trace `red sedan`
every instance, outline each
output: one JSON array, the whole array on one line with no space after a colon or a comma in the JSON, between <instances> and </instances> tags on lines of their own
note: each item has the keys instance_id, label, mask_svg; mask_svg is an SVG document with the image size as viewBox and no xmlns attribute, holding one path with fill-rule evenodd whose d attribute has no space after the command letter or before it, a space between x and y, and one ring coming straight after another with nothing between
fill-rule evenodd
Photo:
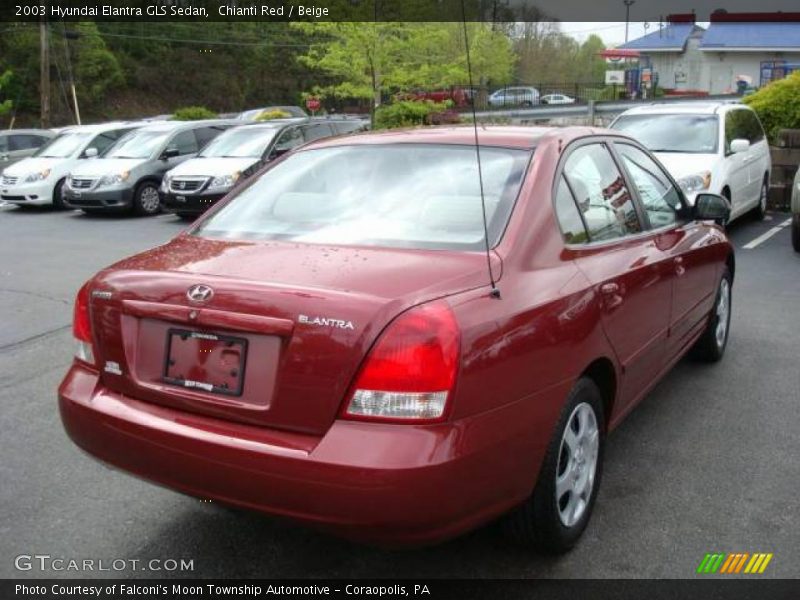
<instances>
[{"instance_id":1,"label":"red sedan","mask_svg":"<svg viewBox=\"0 0 800 600\"><path fill-rule=\"evenodd\" d=\"M480 178L473 129L457 128L385 132L315 142L274 162L173 241L98 272L78 293L74 314L75 360L58 391L62 421L75 443L104 462L188 494L295 519L355 539L387 545L414 545L447 539L505 514L509 533L522 542L556 553L572 547L586 526L599 489L605 437L686 352L708 361L720 360L727 344L735 263L733 249L720 225L730 211L723 197L704 194L690 207L675 182L642 146L616 132L586 128L548 129L503 127L480 129Z\"/></svg>"}]
</instances>

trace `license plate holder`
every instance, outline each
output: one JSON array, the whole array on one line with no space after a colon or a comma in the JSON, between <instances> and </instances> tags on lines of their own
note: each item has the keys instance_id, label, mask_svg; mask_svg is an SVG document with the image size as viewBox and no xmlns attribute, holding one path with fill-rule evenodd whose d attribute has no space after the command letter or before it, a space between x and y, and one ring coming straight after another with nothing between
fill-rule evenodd
<instances>
[{"instance_id":1,"label":"license plate holder","mask_svg":"<svg viewBox=\"0 0 800 600\"><path fill-rule=\"evenodd\" d=\"M186 202L186 197L182 195L176 195L175 197L177 202Z\"/></svg>"},{"instance_id":2,"label":"license plate holder","mask_svg":"<svg viewBox=\"0 0 800 600\"><path fill-rule=\"evenodd\" d=\"M170 328L167 332L166 349L163 374L162 378L164 382L183 388L231 396L242 396L248 343L247 339L213 333L176 328Z\"/></svg>"}]
</instances>

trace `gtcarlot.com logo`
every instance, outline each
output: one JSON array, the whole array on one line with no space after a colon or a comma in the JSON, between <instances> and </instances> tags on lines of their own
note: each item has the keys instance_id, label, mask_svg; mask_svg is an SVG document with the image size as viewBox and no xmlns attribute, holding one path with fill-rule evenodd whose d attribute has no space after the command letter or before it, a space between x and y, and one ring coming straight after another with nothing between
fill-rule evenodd
<instances>
[{"instance_id":1,"label":"gtcarlot.com logo","mask_svg":"<svg viewBox=\"0 0 800 600\"><path fill-rule=\"evenodd\" d=\"M194 559L155 558L149 559L106 559L84 558L56 557L46 554L22 554L15 557L14 564L16 571L70 571L74 572L97 571L105 572L122 571L194 571Z\"/></svg>"},{"instance_id":2,"label":"gtcarlot.com logo","mask_svg":"<svg viewBox=\"0 0 800 600\"><path fill-rule=\"evenodd\" d=\"M763 574L773 557L773 553L744 553L706 553L696 570L697 574Z\"/></svg>"}]
</instances>

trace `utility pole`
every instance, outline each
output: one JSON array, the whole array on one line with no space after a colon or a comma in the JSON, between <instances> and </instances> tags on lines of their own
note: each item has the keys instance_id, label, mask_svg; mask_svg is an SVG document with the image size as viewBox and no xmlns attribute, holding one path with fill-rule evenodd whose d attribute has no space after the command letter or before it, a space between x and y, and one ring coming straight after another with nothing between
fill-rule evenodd
<instances>
[{"instance_id":1,"label":"utility pole","mask_svg":"<svg viewBox=\"0 0 800 600\"><path fill-rule=\"evenodd\" d=\"M635 3L635 0L622 0L626 8L625 34L625 43L629 42L628 41L629 35L629 21L630 9L631 5Z\"/></svg>"},{"instance_id":2,"label":"utility pole","mask_svg":"<svg viewBox=\"0 0 800 600\"><path fill-rule=\"evenodd\" d=\"M40 21L40 83L41 119L41 126L44 130L49 127L50 119L50 67L49 44L47 24L44 15Z\"/></svg>"}]
</instances>

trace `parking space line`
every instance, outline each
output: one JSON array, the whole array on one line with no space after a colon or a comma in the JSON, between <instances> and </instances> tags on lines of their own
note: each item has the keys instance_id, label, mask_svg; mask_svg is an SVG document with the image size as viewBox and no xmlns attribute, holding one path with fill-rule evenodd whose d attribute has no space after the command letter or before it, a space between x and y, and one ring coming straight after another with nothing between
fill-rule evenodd
<instances>
[{"instance_id":1,"label":"parking space line","mask_svg":"<svg viewBox=\"0 0 800 600\"><path fill-rule=\"evenodd\" d=\"M778 233L784 228L791 224L791 219L787 219L787 220L772 228L765 233L759 236L747 244L743 246L743 249L753 249L757 247Z\"/></svg>"}]
</instances>

